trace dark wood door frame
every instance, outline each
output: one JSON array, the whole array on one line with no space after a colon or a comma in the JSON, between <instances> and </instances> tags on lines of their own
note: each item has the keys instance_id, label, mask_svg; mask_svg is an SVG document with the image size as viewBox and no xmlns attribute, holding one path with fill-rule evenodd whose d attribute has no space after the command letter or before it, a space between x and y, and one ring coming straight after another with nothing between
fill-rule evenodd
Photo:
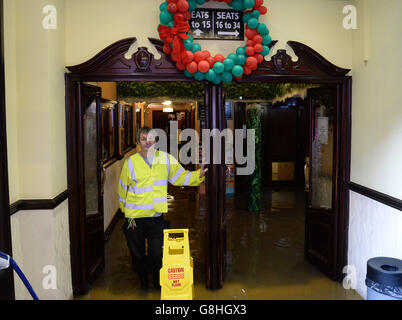
<instances>
[{"instance_id":1,"label":"dark wood door frame","mask_svg":"<svg viewBox=\"0 0 402 320\"><path fill-rule=\"evenodd\" d=\"M12 245L11 234L10 213L9 195L8 172L7 143L6 116L5 85L5 76L4 67L5 63L4 52L4 23L2 18L0 25L0 34L1 38L0 45L1 46L0 51L1 56L0 65L0 251L12 256ZM0 272L0 300L5 300L14 299L14 285L12 268ZM0 17L3 17L3 0L0 0Z\"/></svg>"},{"instance_id":2,"label":"dark wood door frame","mask_svg":"<svg viewBox=\"0 0 402 320\"><path fill-rule=\"evenodd\" d=\"M82 280L80 264L84 254L80 241L83 230L80 227L80 214L78 204L79 197L77 184L78 158L76 147L76 137L70 134L77 129L76 109L77 105L74 96L74 85L79 81L101 82L128 81L195 81L184 76L182 72L177 70L174 63L163 51L163 42L157 39L148 38L162 56L158 60L144 47L140 47L136 53L129 60L124 57L136 39L134 37L121 40L107 47L93 58L79 65L67 67L70 73L66 73L66 119L67 141L68 183L70 193L69 202L71 257L74 293L79 293ZM297 62L293 62L285 50L279 50L272 57L270 61L264 61L252 75L244 78L240 82L300 83L335 84L339 87L341 103L341 118L340 129L342 133L340 146L339 199L340 208L336 232L337 236L336 261L337 270L335 280L341 280L343 267L347 260L347 237L350 171L351 107L351 86L352 78L346 74L351 70L341 68L334 65L308 46L298 42L289 41L288 44L299 58ZM221 226L219 222L222 214L221 209L210 209L208 213L208 219L207 224L210 231L214 230L213 234L219 233ZM215 267L208 271L215 274L208 279L222 279L222 270L219 260L215 260ZM219 208L219 201L224 201L215 195L209 200L213 208ZM214 94L219 94L220 89L209 90L206 86L206 92L210 91ZM210 125L217 125L219 120L213 119ZM215 103L207 106L212 113ZM213 288L219 285L209 283L208 287ZM272 41L271 48L275 45L277 41ZM213 259L219 259L218 255L214 255ZM216 96L213 101L221 99ZM218 117L215 111L214 117Z\"/></svg>"}]
</instances>

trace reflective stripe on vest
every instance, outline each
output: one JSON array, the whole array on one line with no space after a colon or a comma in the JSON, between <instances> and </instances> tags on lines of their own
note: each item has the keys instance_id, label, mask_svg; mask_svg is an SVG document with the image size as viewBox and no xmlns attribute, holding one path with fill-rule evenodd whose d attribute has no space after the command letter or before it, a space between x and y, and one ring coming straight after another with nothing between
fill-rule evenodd
<instances>
[{"instance_id":1,"label":"reflective stripe on vest","mask_svg":"<svg viewBox=\"0 0 402 320\"><path fill-rule=\"evenodd\" d=\"M153 181L153 185L156 186L162 186L166 185L167 187L168 183L168 180L161 180L159 181Z\"/></svg>"},{"instance_id":2,"label":"reflective stripe on vest","mask_svg":"<svg viewBox=\"0 0 402 320\"><path fill-rule=\"evenodd\" d=\"M170 161L169 154L167 153L165 153L166 157L166 163L168 174L168 178L170 174Z\"/></svg>"},{"instance_id":3,"label":"reflective stripe on vest","mask_svg":"<svg viewBox=\"0 0 402 320\"><path fill-rule=\"evenodd\" d=\"M160 198L154 198L153 201L155 203L167 203L167 199L166 197L162 197Z\"/></svg>"},{"instance_id":4,"label":"reflective stripe on vest","mask_svg":"<svg viewBox=\"0 0 402 320\"><path fill-rule=\"evenodd\" d=\"M180 176L185 170L182 166L177 172L173 178L168 181L172 184L174 184L174 182L176 182Z\"/></svg>"},{"instance_id":5,"label":"reflective stripe on vest","mask_svg":"<svg viewBox=\"0 0 402 320\"><path fill-rule=\"evenodd\" d=\"M134 182L135 180L136 182L135 175L133 164L131 158L131 157L127 159L127 162L131 177L131 178Z\"/></svg>"},{"instance_id":6,"label":"reflective stripe on vest","mask_svg":"<svg viewBox=\"0 0 402 320\"><path fill-rule=\"evenodd\" d=\"M144 193L151 192L153 191L153 187L149 187L139 188L135 187L131 187L130 186L129 191L135 194L140 194Z\"/></svg>"},{"instance_id":7,"label":"reflective stripe on vest","mask_svg":"<svg viewBox=\"0 0 402 320\"><path fill-rule=\"evenodd\" d=\"M142 205L132 204L126 203L125 208L129 209L140 210L148 210L153 209L153 204L148 204Z\"/></svg>"},{"instance_id":8,"label":"reflective stripe on vest","mask_svg":"<svg viewBox=\"0 0 402 320\"><path fill-rule=\"evenodd\" d=\"M189 186L192 172L188 172L185 179L184 186Z\"/></svg>"}]
</instances>

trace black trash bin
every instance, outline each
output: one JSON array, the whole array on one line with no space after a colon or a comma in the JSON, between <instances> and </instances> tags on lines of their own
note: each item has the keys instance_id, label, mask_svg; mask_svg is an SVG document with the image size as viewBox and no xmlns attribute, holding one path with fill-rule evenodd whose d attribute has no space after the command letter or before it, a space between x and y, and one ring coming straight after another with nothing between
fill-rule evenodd
<instances>
[{"instance_id":1,"label":"black trash bin","mask_svg":"<svg viewBox=\"0 0 402 320\"><path fill-rule=\"evenodd\" d=\"M367 274L366 278L367 294L367 300L402 300L402 260L386 257L375 257L367 261Z\"/></svg>"}]
</instances>

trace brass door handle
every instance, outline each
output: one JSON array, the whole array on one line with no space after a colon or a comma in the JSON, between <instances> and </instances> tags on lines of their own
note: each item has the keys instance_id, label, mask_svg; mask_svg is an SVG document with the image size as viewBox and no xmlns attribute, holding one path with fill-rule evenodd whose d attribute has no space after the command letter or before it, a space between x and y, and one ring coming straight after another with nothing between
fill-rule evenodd
<instances>
[{"instance_id":1,"label":"brass door handle","mask_svg":"<svg viewBox=\"0 0 402 320\"><path fill-rule=\"evenodd\" d=\"M305 186L305 191L308 192L309 192L309 171L310 167L309 160L306 159L306 163L304 167Z\"/></svg>"},{"instance_id":2,"label":"brass door handle","mask_svg":"<svg viewBox=\"0 0 402 320\"><path fill-rule=\"evenodd\" d=\"M103 197L104 193L104 188L106 180L106 170L104 166L103 165L102 163L101 168L102 169L101 176L101 194Z\"/></svg>"}]
</instances>

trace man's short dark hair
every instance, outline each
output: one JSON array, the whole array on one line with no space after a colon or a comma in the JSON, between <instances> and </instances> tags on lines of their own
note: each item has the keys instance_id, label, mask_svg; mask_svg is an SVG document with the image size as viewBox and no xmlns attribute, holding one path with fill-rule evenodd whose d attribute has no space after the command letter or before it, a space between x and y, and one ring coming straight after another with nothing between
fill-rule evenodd
<instances>
[{"instance_id":1,"label":"man's short dark hair","mask_svg":"<svg viewBox=\"0 0 402 320\"><path fill-rule=\"evenodd\" d=\"M152 128L148 126L143 126L145 127L140 128L138 132L137 133L137 137L136 135L137 142L140 142L140 137L142 134L146 134L148 135L150 131L151 133Z\"/></svg>"}]
</instances>

